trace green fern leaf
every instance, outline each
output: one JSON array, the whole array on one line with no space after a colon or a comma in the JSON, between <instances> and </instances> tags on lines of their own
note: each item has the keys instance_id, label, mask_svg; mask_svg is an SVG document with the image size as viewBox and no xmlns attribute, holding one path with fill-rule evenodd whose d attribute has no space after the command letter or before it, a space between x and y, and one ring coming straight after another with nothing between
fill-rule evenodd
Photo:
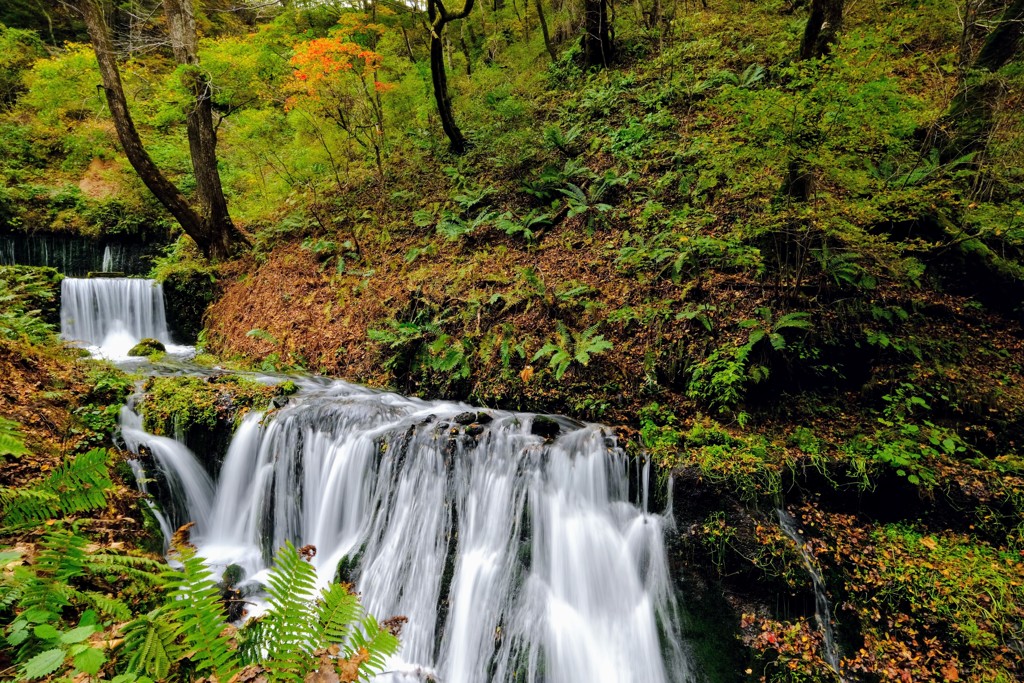
<instances>
[{"instance_id":1,"label":"green fern leaf","mask_svg":"<svg viewBox=\"0 0 1024 683\"><path fill-rule=\"evenodd\" d=\"M29 450L25 447L22 435L20 431L20 427L17 422L0 417L0 456L8 456L19 457L29 454Z\"/></svg>"}]
</instances>

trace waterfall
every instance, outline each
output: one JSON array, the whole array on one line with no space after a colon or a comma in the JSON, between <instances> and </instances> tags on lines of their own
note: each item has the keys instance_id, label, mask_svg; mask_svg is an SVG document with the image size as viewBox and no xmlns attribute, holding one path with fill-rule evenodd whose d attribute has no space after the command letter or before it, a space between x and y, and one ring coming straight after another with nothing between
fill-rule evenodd
<instances>
[{"instance_id":1,"label":"waterfall","mask_svg":"<svg viewBox=\"0 0 1024 683\"><path fill-rule=\"evenodd\" d=\"M795 543L801 555L803 563L811 579L815 598L815 618L823 637L822 657L841 678L838 646L835 640L831 609L822 577L815 564L794 518L781 507L776 510L782 532Z\"/></svg>"},{"instance_id":2,"label":"waterfall","mask_svg":"<svg viewBox=\"0 0 1024 683\"><path fill-rule=\"evenodd\" d=\"M416 400L336 382L307 383L289 403L273 413L247 415L234 436L216 482L204 480L198 459L180 444L142 433L138 416L126 408L123 420L126 445L135 452L146 445L175 500L164 506L169 528L193 520L192 541L212 566L240 565L250 586L265 577L270 554L286 541L318 548L313 563L325 585L344 563L346 577L354 581L368 611L380 618L407 616L400 655L377 680L388 683L434 680L450 683L488 681L656 683L693 680L681 640L663 540L663 519L628 500L630 461L602 426L561 423L563 433L550 443L530 432L533 416L496 411L467 414L467 405Z\"/></svg>"},{"instance_id":3,"label":"waterfall","mask_svg":"<svg viewBox=\"0 0 1024 683\"><path fill-rule=\"evenodd\" d=\"M143 338L154 338L167 345L171 344L166 322L162 288L153 280L133 278L94 278L90 279L64 278L61 288L61 336L66 340L82 343L97 355L108 358L125 358L129 350Z\"/></svg>"},{"instance_id":4,"label":"waterfall","mask_svg":"<svg viewBox=\"0 0 1024 683\"><path fill-rule=\"evenodd\" d=\"M0 234L0 265L17 265L51 267L68 276L82 277L94 271L115 272L136 275L147 272L148 268L146 257L156 249L158 245L142 243L137 240L124 240L108 238L93 238L70 234L52 233L30 233L26 234Z\"/></svg>"}]
</instances>

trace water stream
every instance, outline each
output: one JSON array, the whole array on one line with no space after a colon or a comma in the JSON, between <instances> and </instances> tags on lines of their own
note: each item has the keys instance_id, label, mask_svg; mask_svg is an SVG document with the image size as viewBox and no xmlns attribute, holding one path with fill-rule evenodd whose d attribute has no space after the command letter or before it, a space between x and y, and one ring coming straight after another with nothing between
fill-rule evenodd
<instances>
[{"instance_id":1,"label":"water stream","mask_svg":"<svg viewBox=\"0 0 1024 683\"><path fill-rule=\"evenodd\" d=\"M793 541L801 555L803 563L811 579L815 598L815 619L822 634L822 657L836 673L840 675L840 656L838 646L835 640L831 609L823 579L810 553L807 549L805 541L794 518L782 507L776 510L782 532Z\"/></svg>"},{"instance_id":2,"label":"water stream","mask_svg":"<svg viewBox=\"0 0 1024 683\"><path fill-rule=\"evenodd\" d=\"M266 414L252 413L240 423L215 480L201 463L216 454L192 452L179 441L146 433L131 403L121 411L124 444L141 457L133 466L144 488L149 477L162 481L159 519L165 534L183 523L194 522L191 539L212 567L240 566L255 614L261 610L258 590L274 550L286 541L318 548L313 562L323 585L335 578L341 563L369 612L380 618L407 616L400 653L377 680L387 683L435 680L447 683L476 683L480 681L663 683L694 679L682 640L663 539L668 518L646 511L648 464L642 467L644 501L629 500L630 461L607 429L558 418L561 434L551 441L532 434L533 415L488 410L485 416L465 404L417 400L337 381L296 377L300 390L284 407ZM70 283L66 315L77 334L106 350L114 315L96 301L124 286L120 323L134 333L160 335L156 301L159 290L144 281L121 284L80 281ZM81 311L103 311L102 320L87 324Z\"/></svg>"}]
</instances>

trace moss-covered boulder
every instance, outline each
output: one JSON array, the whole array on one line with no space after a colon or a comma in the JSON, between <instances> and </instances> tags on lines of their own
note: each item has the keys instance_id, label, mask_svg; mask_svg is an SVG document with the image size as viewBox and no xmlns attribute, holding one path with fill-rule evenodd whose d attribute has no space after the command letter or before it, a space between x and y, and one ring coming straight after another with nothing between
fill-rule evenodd
<instances>
[{"instance_id":1,"label":"moss-covered boulder","mask_svg":"<svg viewBox=\"0 0 1024 683\"><path fill-rule=\"evenodd\" d=\"M149 338L143 338L141 341L129 350L128 355L134 357L143 357L152 355L154 353L162 353L166 351L165 345L157 339Z\"/></svg>"}]
</instances>

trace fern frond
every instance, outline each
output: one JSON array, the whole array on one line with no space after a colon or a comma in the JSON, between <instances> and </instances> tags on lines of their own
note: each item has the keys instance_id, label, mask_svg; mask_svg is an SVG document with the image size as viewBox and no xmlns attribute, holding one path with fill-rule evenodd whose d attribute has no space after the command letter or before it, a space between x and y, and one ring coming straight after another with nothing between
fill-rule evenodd
<instances>
[{"instance_id":1,"label":"fern frond","mask_svg":"<svg viewBox=\"0 0 1024 683\"><path fill-rule=\"evenodd\" d=\"M383 670L388 657L397 653L399 646L399 639L394 635L381 627L373 617L367 616L359 623L359 628L353 629L351 637L346 648L349 654L364 650L369 655L367 660L359 667L360 680L368 680Z\"/></svg>"},{"instance_id":2,"label":"fern frond","mask_svg":"<svg viewBox=\"0 0 1024 683\"><path fill-rule=\"evenodd\" d=\"M181 626L171 618L166 609L162 608L137 618L126 627L121 650L129 655L127 669L129 673L148 676L154 680L166 680L172 665L182 657L184 648L176 642Z\"/></svg>"},{"instance_id":3,"label":"fern frond","mask_svg":"<svg viewBox=\"0 0 1024 683\"><path fill-rule=\"evenodd\" d=\"M351 633L352 625L362 617L362 609L357 597L341 584L332 584L321 593L321 599L317 607L318 637L318 647L325 647L335 644L344 644Z\"/></svg>"},{"instance_id":4,"label":"fern frond","mask_svg":"<svg viewBox=\"0 0 1024 683\"><path fill-rule=\"evenodd\" d=\"M265 619L264 630L267 659L265 666L272 679L285 681L300 680L309 668L311 660L310 650L311 638L316 631L315 616L309 606L315 595L316 574L313 567L301 557L299 553L290 542L286 542L275 558L274 566L269 575L267 585L269 612Z\"/></svg>"},{"instance_id":5,"label":"fern frond","mask_svg":"<svg viewBox=\"0 0 1024 683\"><path fill-rule=\"evenodd\" d=\"M1 417L0 418L0 456L8 456L19 457L23 455L29 454L29 450L25 447L23 437L20 430L20 426L17 422Z\"/></svg>"},{"instance_id":6,"label":"fern frond","mask_svg":"<svg viewBox=\"0 0 1024 683\"><path fill-rule=\"evenodd\" d=\"M191 555L182 559L183 567L167 585L173 590L170 603L173 620L180 625L180 631L193 654L191 658L197 670L211 673L219 680L225 681L230 679L238 667L227 637L222 635L226 620L219 592L201 558Z\"/></svg>"},{"instance_id":7,"label":"fern frond","mask_svg":"<svg viewBox=\"0 0 1024 683\"><path fill-rule=\"evenodd\" d=\"M106 490L113 486L107 466L107 451L103 449L93 449L58 468L41 483L27 489L5 490L2 495L2 508L0 515L4 526L15 527L55 519L106 506Z\"/></svg>"}]
</instances>

